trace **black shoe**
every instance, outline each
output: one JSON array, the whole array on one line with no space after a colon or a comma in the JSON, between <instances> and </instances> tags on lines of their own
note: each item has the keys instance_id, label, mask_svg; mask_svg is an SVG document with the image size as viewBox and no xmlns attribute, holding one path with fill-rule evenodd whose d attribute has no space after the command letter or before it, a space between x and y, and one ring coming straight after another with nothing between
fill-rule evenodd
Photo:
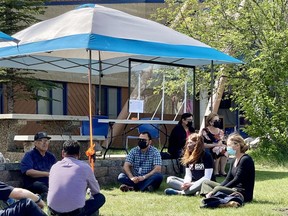
<instances>
[{"instance_id":1,"label":"black shoe","mask_svg":"<svg viewBox=\"0 0 288 216\"><path fill-rule=\"evenodd\" d=\"M153 186L151 185L150 184L147 188L147 189L149 192L153 192L155 190Z\"/></svg>"},{"instance_id":2,"label":"black shoe","mask_svg":"<svg viewBox=\"0 0 288 216\"><path fill-rule=\"evenodd\" d=\"M221 177L221 174L214 174L215 177Z\"/></svg>"},{"instance_id":3,"label":"black shoe","mask_svg":"<svg viewBox=\"0 0 288 216\"><path fill-rule=\"evenodd\" d=\"M226 177L227 175L227 173L222 173L218 176Z\"/></svg>"},{"instance_id":4,"label":"black shoe","mask_svg":"<svg viewBox=\"0 0 288 216\"><path fill-rule=\"evenodd\" d=\"M122 184L119 189L123 192L134 191L134 187L123 184Z\"/></svg>"}]
</instances>

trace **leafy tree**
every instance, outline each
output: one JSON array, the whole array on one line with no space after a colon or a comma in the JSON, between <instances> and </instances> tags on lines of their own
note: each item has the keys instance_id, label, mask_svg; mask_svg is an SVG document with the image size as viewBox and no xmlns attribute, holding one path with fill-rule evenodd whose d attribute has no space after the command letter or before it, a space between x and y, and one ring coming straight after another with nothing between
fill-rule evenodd
<instances>
[{"instance_id":1,"label":"leafy tree","mask_svg":"<svg viewBox=\"0 0 288 216\"><path fill-rule=\"evenodd\" d=\"M175 19L180 14L181 18L178 23L173 25L175 29L218 49L228 53L243 60L246 64L240 69L239 67L225 66L220 75L228 77L227 87L229 85L233 93L231 97L238 105L238 107L244 114L246 118L250 123L245 129L250 136L261 136L261 146L255 152L267 159L275 160L281 163L287 161L288 141L288 69L288 48L287 44L288 38L288 2L285 0L277 0L273 1L267 0L211 0L201 1L191 0L179 2L180 1L167 0L165 9L159 9L155 17L157 20L171 25ZM186 4L186 10L181 10L184 4ZM206 75L200 73L200 77Z\"/></svg>"},{"instance_id":2,"label":"leafy tree","mask_svg":"<svg viewBox=\"0 0 288 216\"><path fill-rule=\"evenodd\" d=\"M35 1L31 0L0 0L0 30L8 34L12 34L25 28L40 20L36 17L45 13L44 0ZM6 86L6 93L7 99L8 113L13 113L14 105L14 101L16 98L27 99L33 99L37 100L42 99L47 99L36 95L36 90L45 90L57 87L58 86L49 81L44 81L33 77L34 73L30 72L24 72L20 70L12 69L2 69L0 72L0 82Z\"/></svg>"}]
</instances>

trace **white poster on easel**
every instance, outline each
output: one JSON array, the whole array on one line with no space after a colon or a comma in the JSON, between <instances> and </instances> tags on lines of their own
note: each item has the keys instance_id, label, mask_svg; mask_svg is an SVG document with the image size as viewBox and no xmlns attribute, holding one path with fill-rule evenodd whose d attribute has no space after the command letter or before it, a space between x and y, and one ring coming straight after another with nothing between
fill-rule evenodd
<instances>
[{"instance_id":1,"label":"white poster on easel","mask_svg":"<svg viewBox=\"0 0 288 216\"><path fill-rule=\"evenodd\" d=\"M144 100L130 100L129 103L129 112L132 113L143 113L144 111Z\"/></svg>"}]
</instances>

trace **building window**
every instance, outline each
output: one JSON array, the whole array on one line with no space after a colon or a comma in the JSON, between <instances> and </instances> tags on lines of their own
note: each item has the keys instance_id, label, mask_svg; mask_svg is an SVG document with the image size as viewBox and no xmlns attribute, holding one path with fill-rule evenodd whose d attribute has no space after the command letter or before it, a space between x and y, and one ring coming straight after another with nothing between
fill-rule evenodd
<instances>
[{"instance_id":1,"label":"building window","mask_svg":"<svg viewBox=\"0 0 288 216\"><path fill-rule=\"evenodd\" d=\"M53 90L41 91L36 92L39 96L43 96L49 98L49 100L39 100L37 103L37 113L40 114L62 115L67 115L67 99L66 101L67 93L67 89L66 84L62 83L58 83L59 88L51 89Z\"/></svg>"},{"instance_id":2,"label":"building window","mask_svg":"<svg viewBox=\"0 0 288 216\"><path fill-rule=\"evenodd\" d=\"M99 109L99 88L97 85L96 90L96 113L99 114L108 116L110 118L117 118L117 117L121 110L121 88L104 86L101 87L101 109ZM98 112L101 111L100 113Z\"/></svg>"}]
</instances>

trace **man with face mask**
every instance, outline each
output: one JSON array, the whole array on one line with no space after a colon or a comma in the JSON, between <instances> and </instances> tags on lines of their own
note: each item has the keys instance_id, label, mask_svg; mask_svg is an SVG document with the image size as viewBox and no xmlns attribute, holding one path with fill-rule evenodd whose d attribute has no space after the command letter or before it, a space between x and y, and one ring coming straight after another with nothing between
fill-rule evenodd
<instances>
[{"instance_id":1,"label":"man with face mask","mask_svg":"<svg viewBox=\"0 0 288 216\"><path fill-rule=\"evenodd\" d=\"M136 190L134 191L146 191L151 192L158 189L163 179L163 175L161 173L161 168L162 162L160 154L158 150L154 146L150 146L152 142L150 132L144 132L139 135L138 146L131 149L131 150L127 156L123 167L124 173L120 173L117 180L121 183L120 190L124 192Z\"/></svg>"}]
</instances>

